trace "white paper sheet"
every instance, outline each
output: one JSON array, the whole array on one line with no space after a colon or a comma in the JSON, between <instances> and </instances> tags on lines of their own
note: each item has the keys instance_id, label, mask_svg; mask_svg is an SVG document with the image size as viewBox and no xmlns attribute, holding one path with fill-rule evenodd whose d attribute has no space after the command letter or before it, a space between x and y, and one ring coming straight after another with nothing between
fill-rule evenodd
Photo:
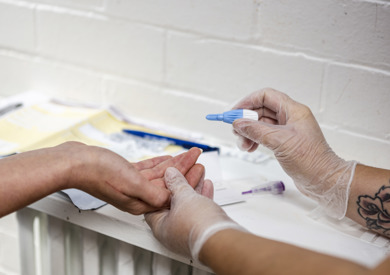
<instances>
[{"instance_id":1,"label":"white paper sheet","mask_svg":"<svg viewBox=\"0 0 390 275\"><path fill-rule=\"evenodd\" d=\"M81 210L94 210L99 208L107 204L107 203L96 198L87 193L77 189L68 189L61 191L62 192L69 196L69 198L76 207Z\"/></svg>"}]
</instances>

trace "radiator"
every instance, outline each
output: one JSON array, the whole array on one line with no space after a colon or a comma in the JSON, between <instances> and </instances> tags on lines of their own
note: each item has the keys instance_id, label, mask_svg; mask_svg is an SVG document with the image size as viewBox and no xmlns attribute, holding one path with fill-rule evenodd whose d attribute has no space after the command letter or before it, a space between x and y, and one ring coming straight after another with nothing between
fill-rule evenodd
<instances>
[{"instance_id":1,"label":"radiator","mask_svg":"<svg viewBox=\"0 0 390 275\"><path fill-rule=\"evenodd\" d=\"M116 239L73 224L29 208L25 208L17 212L19 228L21 261L21 271L23 275L100 275L147 275L151 274L160 275L177 274L208 275L213 273L202 270L158 254L146 250Z\"/></svg>"}]
</instances>

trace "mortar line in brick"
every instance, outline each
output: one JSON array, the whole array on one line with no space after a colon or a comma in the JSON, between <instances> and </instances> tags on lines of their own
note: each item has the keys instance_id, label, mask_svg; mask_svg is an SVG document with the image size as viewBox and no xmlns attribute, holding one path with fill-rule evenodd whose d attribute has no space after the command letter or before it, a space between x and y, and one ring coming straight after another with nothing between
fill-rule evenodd
<instances>
[{"instance_id":1,"label":"mortar line in brick","mask_svg":"<svg viewBox=\"0 0 390 275\"><path fill-rule=\"evenodd\" d=\"M164 83L166 82L167 68L167 54L168 48L167 50L168 40L168 30L165 29L163 32L163 36L162 51L162 82Z\"/></svg>"},{"instance_id":2,"label":"mortar line in brick","mask_svg":"<svg viewBox=\"0 0 390 275\"><path fill-rule=\"evenodd\" d=\"M383 139L378 137L372 136L365 134L360 133L350 130L341 128L341 126L339 125L332 125L322 122L323 123L319 123L320 127L325 130L330 131L336 132L347 135L357 137L364 139L373 141L385 144L387 145L388 143L390 146L390 140Z\"/></svg>"},{"instance_id":3,"label":"mortar line in brick","mask_svg":"<svg viewBox=\"0 0 390 275\"><path fill-rule=\"evenodd\" d=\"M171 26L167 27L140 20L134 20L102 12L98 10L90 11L83 11L66 7L62 7L41 3L39 4L35 4L37 10L59 12L70 15L86 17L97 20L116 21L138 24L148 27L156 28L162 31L166 31L176 32L188 35L196 35L202 37L204 41L227 42L231 44L241 45L249 48L260 49L266 51L273 52L277 54L292 56L301 56L310 60L316 60L322 62L334 62L338 64L350 64L349 62L334 60L324 57L317 57L313 55L302 52L294 52L286 50L282 50L269 47L265 45L255 45L256 40L252 35L249 40L229 38L222 36L207 34L189 29L184 29L176 28ZM361 64L351 63L361 66L370 68L384 72L388 71L385 69L378 69L373 66ZM365 1L368 2L390 5L390 3L386 3L378 1ZM281 46L273 45L277 48ZM5 0L0 0L1 3Z\"/></svg>"},{"instance_id":4,"label":"mortar line in brick","mask_svg":"<svg viewBox=\"0 0 390 275\"><path fill-rule=\"evenodd\" d=\"M362 2L367 3L379 4L385 6L390 6L390 2L386 1L374 0L363 0L358 2Z\"/></svg>"},{"instance_id":5,"label":"mortar line in brick","mask_svg":"<svg viewBox=\"0 0 390 275\"><path fill-rule=\"evenodd\" d=\"M146 86L144 87L149 87L155 89L160 89L161 92L197 100L204 101L209 103L212 102L219 105L227 105L228 103L224 101L215 99L210 97L206 97L202 95L198 95L195 93L200 91L199 90L193 89L187 87L183 88L178 86L167 84L164 83L160 85L159 83L149 82L145 82L141 80L134 78L127 78L122 76L114 75L109 75L107 74L103 76L105 82L111 81L115 81L125 83Z\"/></svg>"},{"instance_id":6,"label":"mortar line in brick","mask_svg":"<svg viewBox=\"0 0 390 275\"><path fill-rule=\"evenodd\" d=\"M37 9L35 5L34 7L33 18L33 24L34 24L33 28L34 46L34 50L37 51L38 51L39 44L38 43L38 33L37 29L38 23Z\"/></svg>"}]
</instances>

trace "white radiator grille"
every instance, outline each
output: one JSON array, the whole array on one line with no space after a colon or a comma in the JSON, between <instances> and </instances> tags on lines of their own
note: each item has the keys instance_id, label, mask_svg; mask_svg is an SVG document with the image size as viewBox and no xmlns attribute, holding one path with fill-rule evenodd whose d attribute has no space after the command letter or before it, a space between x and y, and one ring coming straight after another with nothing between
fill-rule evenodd
<instances>
[{"instance_id":1,"label":"white radiator grille","mask_svg":"<svg viewBox=\"0 0 390 275\"><path fill-rule=\"evenodd\" d=\"M28 208L24 208L17 213L19 226L21 261L21 271L23 275L44 275L48 274L63 275L133 275L168 275L172 274L207 275L211 273L185 264L107 236L81 227Z\"/></svg>"}]
</instances>

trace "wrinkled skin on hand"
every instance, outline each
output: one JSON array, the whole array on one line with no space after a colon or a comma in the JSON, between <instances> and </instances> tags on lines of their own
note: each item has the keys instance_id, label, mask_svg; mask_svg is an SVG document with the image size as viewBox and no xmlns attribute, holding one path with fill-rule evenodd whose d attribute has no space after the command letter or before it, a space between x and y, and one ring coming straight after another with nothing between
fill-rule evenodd
<instances>
[{"instance_id":1,"label":"wrinkled skin on hand","mask_svg":"<svg viewBox=\"0 0 390 275\"><path fill-rule=\"evenodd\" d=\"M137 163L131 163L120 156L106 149L93 146L89 146L75 142L68 142L55 148L73 156L69 175L67 178L67 184L69 188L77 188L89 193L94 196L107 202L124 211L138 215L164 207L169 204L170 192L165 186L163 177L165 170L169 167L175 167L186 176L191 185L195 188L198 183L204 174L204 166L195 163L202 151L197 148L193 148L183 154L173 157L169 156L165 156L148 159Z\"/></svg>"},{"instance_id":2,"label":"wrinkled skin on hand","mask_svg":"<svg viewBox=\"0 0 390 275\"><path fill-rule=\"evenodd\" d=\"M22 208L46 196L58 191L71 188L77 188L105 201L122 210L134 214L141 214L163 208L168 206L171 193L165 186L163 175L167 167L176 167L187 179L191 187L199 188L198 185L204 175L204 166L195 163L202 151L196 147L182 154L174 157L168 156L157 157L136 163L131 163L112 151L96 146L90 146L77 142L66 142L57 146L24 152L1 159L0 171L2 176L0 182L0 198L3 203L0 213L0 217Z\"/></svg>"}]
</instances>

